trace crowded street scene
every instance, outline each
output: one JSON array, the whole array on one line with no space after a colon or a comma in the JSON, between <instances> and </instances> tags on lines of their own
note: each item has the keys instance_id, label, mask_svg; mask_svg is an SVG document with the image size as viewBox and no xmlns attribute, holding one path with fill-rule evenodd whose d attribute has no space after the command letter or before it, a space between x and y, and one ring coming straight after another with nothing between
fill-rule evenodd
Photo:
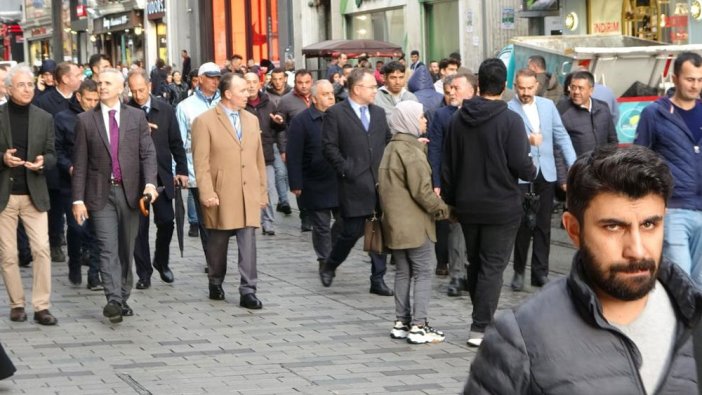
<instances>
[{"instance_id":1,"label":"crowded street scene","mask_svg":"<svg viewBox=\"0 0 702 395\"><path fill-rule=\"evenodd\" d=\"M0 6L0 305L0 392L23 394L385 394L702 394L702 87L702 5L699 1L511 0L264 1L252 0L11 0Z\"/></svg>"}]
</instances>

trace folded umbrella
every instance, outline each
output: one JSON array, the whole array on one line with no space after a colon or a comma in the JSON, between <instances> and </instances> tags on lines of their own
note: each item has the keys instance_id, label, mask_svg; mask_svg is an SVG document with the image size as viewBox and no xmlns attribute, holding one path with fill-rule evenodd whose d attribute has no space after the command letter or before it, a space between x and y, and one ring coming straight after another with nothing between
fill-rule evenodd
<instances>
[{"instance_id":1,"label":"folded umbrella","mask_svg":"<svg viewBox=\"0 0 702 395\"><path fill-rule=\"evenodd\" d=\"M181 257L183 257L184 245L184 225L185 211L183 199L182 194L183 186L178 183L175 187L175 197L174 201L175 207L176 233L177 231L178 244L180 249Z\"/></svg>"},{"instance_id":2,"label":"folded umbrella","mask_svg":"<svg viewBox=\"0 0 702 395\"><path fill-rule=\"evenodd\" d=\"M539 210L540 206L540 196L536 193L534 191L533 183L530 183L528 192L524 194L523 201L523 206L524 216L523 220L528 229L533 230L535 229L537 220L537 214Z\"/></svg>"}]
</instances>

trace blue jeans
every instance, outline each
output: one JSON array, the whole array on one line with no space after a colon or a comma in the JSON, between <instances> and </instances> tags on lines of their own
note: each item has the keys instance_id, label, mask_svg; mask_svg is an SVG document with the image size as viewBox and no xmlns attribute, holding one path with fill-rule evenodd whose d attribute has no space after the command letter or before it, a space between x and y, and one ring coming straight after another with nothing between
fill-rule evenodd
<instances>
[{"instance_id":1,"label":"blue jeans","mask_svg":"<svg viewBox=\"0 0 702 395\"><path fill-rule=\"evenodd\" d=\"M689 274L694 282L698 287L702 287L702 211L682 209L674 209L672 208L667 210L665 218L664 237L664 245L663 252L664 258L676 264Z\"/></svg>"},{"instance_id":2,"label":"blue jeans","mask_svg":"<svg viewBox=\"0 0 702 395\"><path fill-rule=\"evenodd\" d=\"M288 204L288 192L289 188L288 183L287 169L285 164L282 160L277 144L273 144L274 151L274 155L275 159L273 164L275 172L275 184L278 196L278 204ZM271 205L273 204L271 201Z\"/></svg>"},{"instance_id":3,"label":"blue jeans","mask_svg":"<svg viewBox=\"0 0 702 395\"><path fill-rule=\"evenodd\" d=\"M198 218L192 191L188 188L187 207L187 212L188 220L189 224L194 225L198 224Z\"/></svg>"},{"instance_id":4,"label":"blue jeans","mask_svg":"<svg viewBox=\"0 0 702 395\"><path fill-rule=\"evenodd\" d=\"M266 165L267 186L268 196L269 201L266 207L261 209L261 224L264 231L275 231L275 213L273 208L272 197L274 196L276 185L275 181L274 166L272 165Z\"/></svg>"}]
</instances>

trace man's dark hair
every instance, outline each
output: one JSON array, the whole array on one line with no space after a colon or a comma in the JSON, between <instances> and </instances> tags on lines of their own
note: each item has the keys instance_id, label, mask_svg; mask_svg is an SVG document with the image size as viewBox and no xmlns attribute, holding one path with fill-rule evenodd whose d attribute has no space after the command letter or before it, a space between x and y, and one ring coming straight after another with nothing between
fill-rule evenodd
<instances>
[{"instance_id":1,"label":"man's dark hair","mask_svg":"<svg viewBox=\"0 0 702 395\"><path fill-rule=\"evenodd\" d=\"M199 72L198 68L194 68L196 69L190 71L189 76L190 79L197 78L199 74Z\"/></svg>"},{"instance_id":2,"label":"man's dark hair","mask_svg":"<svg viewBox=\"0 0 702 395\"><path fill-rule=\"evenodd\" d=\"M348 76L347 79L347 86L350 92L354 86L360 83L366 74L374 75L369 69L363 68L354 68Z\"/></svg>"},{"instance_id":3,"label":"man's dark hair","mask_svg":"<svg viewBox=\"0 0 702 395\"><path fill-rule=\"evenodd\" d=\"M682 67L685 62L691 62L693 66L697 68L702 66L702 56L694 52L681 52L677 57L674 62L673 72L676 76L680 74Z\"/></svg>"},{"instance_id":4,"label":"man's dark hair","mask_svg":"<svg viewBox=\"0 0 702 395\"><path fill-rule=\"evenodd\" d=\"M638 199L654 193L664 199L666 206L673 189L673 179L669 168L663 159L653 151L643 146L635 145L621 148L614 144L597 147L594 151L580 156L568 173L567 182L567 203L568 209L582 225L584 214L590 203L598 194L605 193L620 194L633 199Z\"/></svg>"},{"instance_id":5,"label":"man's dark hair","mask_svg":"<svg viewBox=\"0 0 702 395\"><path fill-rule=\"evenodd\" d=\"M349 69L354 68L353 65L346 63L348 64L346 64L342 66L342 70L345 69Z\"/></svg>"},{"instance_id":6,"label":"man's dark hair","mask_svg":"<svg viewBox=\"0 0 702 395\"><path fill-rule=\"evenodd\" d=\"M298 79L296 78L303 76L308 75L313 78L312 75L312 74L309 70L305 69L300 69L296 71L294 75L294 81Z\"/></svg>"},{"instance_id":7,"label":"man's dark hair","mask_svg":"<svg viewBox=\"0 0 702 395\"><path fill-rule=\"evenodd\" d=\"M218 88L222 97L224 97L224 95L225 91L229 90L231 86L232 80L235 78L239 78L243 79L243 76L240 74L231 72L227 72L222 75Z\"/></svg>"},{"instance_id":8,"label":"man's dark hair","mask_svg":"<svg viewBox=\"0 0 702 395\"><path fill-rule=\"evenodd\" d=\"M453 59L459 61L459 67L462 60L461 56L459 52L452 52L448 57L449 59Z\"/></svg>"},{"instance_id":9,"label":"man's dark hair","mask_svg":"<svg viewBox=\"0 0 702 395\"><path fill-rule=\"evenodd\" d=\"M58 84L62 84L62 77L70 73L71 67L75 65L75 63L71 62L60 62L56 67L54 74L55 82Z\"/></svg>"},{"instance_id":10,"label":"man's dark hair","mask_svg":"<svg viewBox=\"0 0 702 395\"><path fill-rule=\"evenodd\" d=\"M85 79L85 80L81 82L80 86L77 92L79 92L82 96L86 92L97 92L98 89L97 84L94 80L90 79Z\"/></svg>"},{"instance_id":11,"label":"man's dark hair","mask_svg":"<svg viewBox=\"0 0 702 395\"><path fill-rule=\"evenodd\" d=\"M155 64L156 68L160 69L164 67L165 65L165 61L163 59L159 58L158 57Z\"/></svg>"},{"instance_id":12,"label":"man's dark hair","mask_svg":"<svg viewBox=\"0 0 702 395\"><path fill-rule=\"evenodd\" d=\"M537 67L542 70L546 70L546 62L544 57L540 55L533 55L528 58L528 64L530 63L535 65Z\"/></svg>"},{"instance_id":13,"label":"man's dark hair","mask_svg":"<svg viewBox=\"0 0 702 395\"><path fill-rule=\"evenodd\" d=\"M92 70L92 68L98 66L101 60L105 60L109 61L109 59L106 55L102 54L93 54L89 59L89 66Z\"/></svg>"},{"instance_id":14,"label":"man's dark hair","mask_svg":"<svg viewBox=\"0 0 702 395\"><path fill-rule=\"evenodd\" d=\"M591 87L594 87L595 83L594 79L594 75L590 72L585 70L582 70L571 73L570 81L568 82L572 82L572 80L581 79L587 79Z\"/></svg>"},{"instance_id":15,"label":"man's dark hair","mask_svg":"<svg viewBox=\"0 0 702 395\"><path fill-rule=\"evenodd\" d=\"M383 75L387 76L397 71L399 71L404 74L406 71L406 67L403 65L398 61L391 61L383 66L382 71Z\"/></svg>"},{"instance_id":16,"label":"man's dark hair","mask_svg":"<svg viewBox=\"0 0 702 395\"><path fill-rule=\"evenodd\" d=\"M452 58L445 58L440 61L439 62L439 68L440 70L444 70L450 65L454 65L458 67L460 67L461 63L460 61Z\"/></svg>"},{"instance_id":17,"label":"man's dark hair","mask_svg":"<svg viewBox=\"0 0 702 395\"><path fill-rule=\"evenodd\" d=\"M188 54L188 51L184 49L183 48L182 53L187 54Z\"/></svg>"},{"instance_id":18,"label":"man's dark hair","mask_svg":"<svg viewBox=\"0 0 702 395\"><path fill-rule=\"evenodd\" d=\"M417 55L415 56L419 56L419 51L417 50L412 50L410 54L412 56Z\"/></svg>"},{"instance_id":19,"label":"man's dark hair","mask_svg":"<svg viewBox=\"0 0 702 395\"><path fill-rule=\"evenodd\" d=\"M230 60L243 60L243 57L242 56L238 54L234 54L234 56L233 54Z\"/></svg>"},{"instance_id":20,"label":"man's dark hair","mask_svg":"<svg viewBox=\"0 0 702 395\"><path fill-rule=\"evenodd\" d=\"M285 69L282 67L275 67L271 72L271 74L276 74L285 73Z\"/></svg>"},{"instance_id":21,"label":"man's dark hair","mask_svg":"<svg viewBox=\"0 0 702 395\"><path fill-rule=\"evenodd\" d=\"M478 74L478 79L480 94L494 96L501 95L505 87L507 72L505 65L500 59L494 58L490 58L485 60L480 64Z\"/></svg>"},{"instance_id":22,"label":"man's dark hair","mask_svg":"<svg viewBox=\"0 0 702 395\"><path fill-rule=\"evenodd\" d=\"M380 60L378 60L377 62L376 60L376 65L384 65L384 61Z\"/></svg>"}]
</instances>

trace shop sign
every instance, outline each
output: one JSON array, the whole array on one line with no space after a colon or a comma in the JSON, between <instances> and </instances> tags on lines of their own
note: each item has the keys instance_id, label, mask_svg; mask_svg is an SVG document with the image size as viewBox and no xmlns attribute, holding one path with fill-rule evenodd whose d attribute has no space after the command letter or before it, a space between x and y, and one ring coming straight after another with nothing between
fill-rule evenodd
<instances>
[{"instance_id":1,"label":"shop sign","mask_svg":"<svg viewBox=\"0 0 702 395\"><path fill-rule=\"evenodd\" d=\"M104 29L108 30L119 26L129 24L129 19L127 14L116 17L112 17L112 18L105 17L103 23Z\"/></svg>"},{"instance_id":2,"label":"shop sign","mask_svg":"<svg viewBox=\"0 0 702 395\"><path fill-rule=\"evenodd\" d=\"M85 4L81 4L76 6L76 14L77 18L83 18L88 16L87 11L87 7Z\"/></svg>"},{"instance_id":3,"label":"shop sign","mask_svg":"<svg viewBox=\"0 0 702 395\"><path fill-rule=\"evenodd\" d=\"M166 7L165 0L148 0L147 7L147 19L151 20L155 20L164 18L166 13Z\"/></svg>"},{"instance_id":4,"label":"shop sign","mask_svg":"<svg viewBox=\"0 0 702 395\"><path fill-rule=\"evenodd\" d=\"M618 1L604 0L592 0L590 3L590 33L595 34L621 33L621 23L620 18L622 14L622 2Z\"/></svg>"}]
</instances>

